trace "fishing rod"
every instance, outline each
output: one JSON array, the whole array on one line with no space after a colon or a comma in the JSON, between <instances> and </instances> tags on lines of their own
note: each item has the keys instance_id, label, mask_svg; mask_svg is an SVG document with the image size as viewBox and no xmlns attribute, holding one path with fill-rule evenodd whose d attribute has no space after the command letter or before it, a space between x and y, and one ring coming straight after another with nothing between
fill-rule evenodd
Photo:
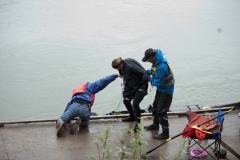
<instances>
[{"instance_id":1,"label":"fishing rod","mask_svg":"<svg viewBox=\"0 0 240 160\"><path fill-rule=\"evenodd\" d=\"M124 90L124 78L122 76L122 84L121 82L122 93ZM123 97L122 95L120 101L116 110L117 113L118 111L120 106L123 98Z\"/></svg>"},{"instance_id":2,"label":"fishing rod","mask_svg":"<svg viewBox=\"0 0 240 160\"><path fill-rule=\"evenodd\" d=\"M122 95L120 101L116 110L117 113L121 104L123 96L122 98Z\"/></svg>"},{"instance_id":3,"label":"fishing rod","mask_svg":"<svg viewBox=\"0 0 240 160\"><path fill-rule=\"evenodd\" d=\"M159 145L151 150L148 151L148 153L147 151L145 155L142 155L142 158L146 157L146 155L152 152L166 143L175 138L178 137L183 134L187 133L189 130L187 130L185 131L170 138L169 138ZM204 122L196 126L199 127L200 127L200 126L209 122L213 120L226 114L232 111L233 109L234 111L235 105L233 108L222 114L210 119L210 120Z\"/></svg>"}]
</instances>

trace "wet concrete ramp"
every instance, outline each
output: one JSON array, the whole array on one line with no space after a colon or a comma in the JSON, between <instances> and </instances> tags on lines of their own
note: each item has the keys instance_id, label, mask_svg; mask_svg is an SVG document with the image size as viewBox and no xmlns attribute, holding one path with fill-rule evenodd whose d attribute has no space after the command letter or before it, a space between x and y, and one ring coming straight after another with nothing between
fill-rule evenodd
<instances>
[{"instance_id":1,"label":"wet concrete ramp","mask_svg":"<svg viewBox=\"0 0 240 160\"><path fill-rule=\"evenodd\" d=\"M44 160L63 160L67 159L80 160L85 160L89 159L87 155L92 153L98 158L97 146L92 142L100 137L100 132L106 125L110 124L111 128L110 130L111 136L108 141L108 144L114 151L118 145L120 148L120 140L124 140L126 143L130 143L131 136L125 133L127 129L133 127L134 123L132 122L122 122L121 119L101 119L99 120L91 120L89 127L81 128L75 135L71 135L68 130L64 133L63 137L56 137L56 131L55 122L34 123L24 124L8 124L0 128L0 160ZM222 140L226 143L239 154L240 152L240 126L238 112L232 112L225 115L224 128L222 135ZM148 160L159 160L160 156L167 160L173 160L180 147L183 142L183 138L180 136L168 142L146 156ZM180 117L174 116L169 118L170 128L170 136L172 137L182 132L187 122L186 117L182 116ZM153 135L158 134L158 131L149 131L143 130L143 139L147 142L146 151L148 151L152 149L165 141L166 140L156 140L152 138ZM148 125L152 123L152 117L144 117L143 125ZM236 160L236 157L228 151L227 156L229 160ZM187 159L187 154L181 152L182 159ZM202 160L210 159L212 157L208 156ZM113 157L112 157L112 159L118 159Z\"/></svg>"}]
</instances>

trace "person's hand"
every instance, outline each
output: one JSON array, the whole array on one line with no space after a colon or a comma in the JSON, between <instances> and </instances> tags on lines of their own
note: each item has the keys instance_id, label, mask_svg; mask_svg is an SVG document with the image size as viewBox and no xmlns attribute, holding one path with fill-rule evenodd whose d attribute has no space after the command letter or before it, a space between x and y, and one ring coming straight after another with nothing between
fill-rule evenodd
<instances>
[{"instance_id":1,"label":"person's hand","mask_svg":"<svg viewBox=\"0 0 240 160\"><path fill-rule=\"evenodd\" d=\"M116 78L121 78L123 77L119 74L116 74Z\"/></svg>"},{"instance_id":2,"label":"person's hand","mask_svg":"<svg viewBox=\"0 0 240 160\"><path fill-rule=\"evenodd\" d=\"M150 69L151 70L147 70L147 74L150 75L152 75L152 70Z\"/></svg>"}]
</instances>

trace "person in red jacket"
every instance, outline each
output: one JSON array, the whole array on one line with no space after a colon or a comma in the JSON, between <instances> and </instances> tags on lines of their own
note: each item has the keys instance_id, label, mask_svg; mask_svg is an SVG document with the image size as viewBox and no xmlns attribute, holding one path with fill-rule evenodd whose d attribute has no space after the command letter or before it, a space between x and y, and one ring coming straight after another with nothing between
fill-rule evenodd
<instances>
[{"instance_id":1,"label":"person in red jacket","mask_svg":"<svg viewBox=\"0 0 240 160\"><path fill-rule=\"evenodd\" d=\"M114 74L108 76L91 83L90 82L86 82L80 85L73 90L72 97L70 101L67 105L65 110L61 117L58 119L56 124L57 130L57 136L60 137L64 132L69 121L77 117L79 117L79 118L76 122L70 129L70 134L75 134L78 130L80 125L81 126L87 126L89 123L89 121L91 113L91 108L94 102L95 98L95 94L102 90L109 84L115 80L120 75Z\"/></svg>"}]
</instances>

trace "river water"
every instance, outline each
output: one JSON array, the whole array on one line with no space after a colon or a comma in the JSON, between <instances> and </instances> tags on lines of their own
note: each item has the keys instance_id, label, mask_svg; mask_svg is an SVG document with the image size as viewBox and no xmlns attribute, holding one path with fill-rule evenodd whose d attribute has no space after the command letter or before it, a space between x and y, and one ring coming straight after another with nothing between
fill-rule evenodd
<instances>
[{"instance_id":1,"label":"river water","mask_svg":"<svg viewBox=\"0 0 240 160\"><path fill-rule=\"evenodd\" d=\"M145 50L149 48L160 48L165 54L169 61L176 79L175 89L172 107L201 104L217 104L238 102L240 95L240 17L240 0L220 0L204 1L200 0L166 1L154 0L150 1L136 0L124 0L114 1L108 0L96 1L70 0L72 1L56 0L0 0L0 7L0 121L24 120L58 118L62 113L70 99L73 88L86 81L94 81L110 74L117 73L111 66L112 60L120 56L124 59L133 58L137 60L148 70L152 65L141 61ZM121 99L121 79L117 79L97 95L92 111L101 114L116 110ZM141 103L141 108L146 108L153 101L156 88L150 88L149 93ZM119 110L125 110L124 104L120 104Z\"/></svg>"}]
</instances>

